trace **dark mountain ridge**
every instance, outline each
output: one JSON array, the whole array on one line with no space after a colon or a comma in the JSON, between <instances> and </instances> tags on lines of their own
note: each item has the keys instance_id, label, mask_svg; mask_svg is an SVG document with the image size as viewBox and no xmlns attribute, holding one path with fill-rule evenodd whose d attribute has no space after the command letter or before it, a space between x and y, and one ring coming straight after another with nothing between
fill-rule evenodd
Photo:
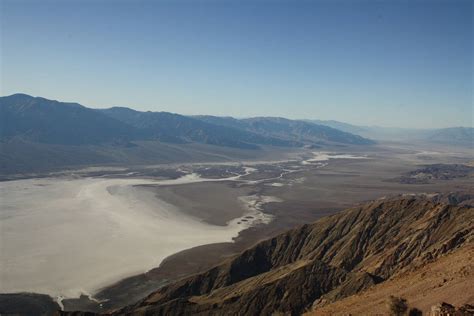
<instances>
[{"instance_id":1,"label":"dark mountain ridge","mask_svg":"<svg viewBox=\"0 0 474 316\"><path fill-rule=\"evenodd\" d=\"M472 194L405 195L372 201L292 230L262 242L206 272L192 276L162 288L136 304L110 313L116 315L261 315L285 314L298 315L306 311L357 293L400 274L424 265L465 246L471 245L474 240L474 211ZM63 315L73 315L64 311Z\"/></svg>"},{"instance_id":2,"label":"dark mountain ridge","mask_svg":"<svg viewBox=\"0 0 474 316\"><path fill-rule=\"evenodd\" d=\"M286 146L301 146L307 143L316 143L324 140L344 144L372 144L370 140L334 129L303 122L271 118L259 118L242 120L235 124L218 124L209 120L195 118L167 112L142 112L122 107L99 110L91 109L75 103L67 103L21 94L17 94L0 98L1 140L20 139L26 141L54 144L73 145L98 144L112 142L125 142L141 140L150 140L174 143L184 143L193 142L247 149L257 149L259 145Z\"/></svg>"},{"instance_id":3,"label":"dark mountain ridge","mask_svg":"<svg viewBox=\"0 0 474 316\"><path fill-rule=\"evenodd\" d=\"M230 117L202 116L197 116L200 120L224 126L230 126L251 132L299 142L306 144L323 144L329 142L360 145L365 145L374 144L374 142L361 136L349 133L327 126L299 120L291 120L279 117L260 117L241 119L237 119Z\"/></svg>"},{"instance_id":4,"label":"dark mountain ridge","mask_svg":"<svg viewBox=\"0 0 474 316\"><path fill-rule=\"evenodd\" d=\"M233 124L218 124L200 119L167 112L142 112L122 107L106 109L91 109L76 103L67 103L21 94L15 94L10 96L0 97L0 175L49 172L63 168L75 168L93 165L122 164L147 164L210 161L226 161L235 159L267 157L266 150L273 151L289 150L307 145L318 146L327 142L341 146L356 144L370 144L369 140L335 130L331 130L332 137L299 137L295 131L288 137L283 130L278 132L246 127L247 123L232 119Z\"/></svg>"},{"instance_id":5,"label":"dark mountain ridge","mask_svg":"<svg viewBox=\"0 0 474 316\"><path fill-rule=\"evenodd\" d=\"M264 136L230 127L212 124L189 117L177 114L165 112L142 112L120 107L111 108L99 111L111 117L136 128L143 131L149 138L178 143L195 142L205 143L214 145L253 149L259 148L254 144L281 146L297 146L302 145L297 142L293 142L282 139Z\"/></svg>"},{"instance_id":6,"label":"dark mountain ridge","mask_svg":"<svg viewBox=\"0 0 474 316\"><path fill-rule=\"evenodd\" d=\"M75 145L96 144L118 140L127 141L141 136L137 130L130 126L93 110L76 103L65 103L38 97L34 98L23 94L17 94L0 98L0 138L4 140L19 139L42 143L68 145Z\"/></svg>"}]
</instances>

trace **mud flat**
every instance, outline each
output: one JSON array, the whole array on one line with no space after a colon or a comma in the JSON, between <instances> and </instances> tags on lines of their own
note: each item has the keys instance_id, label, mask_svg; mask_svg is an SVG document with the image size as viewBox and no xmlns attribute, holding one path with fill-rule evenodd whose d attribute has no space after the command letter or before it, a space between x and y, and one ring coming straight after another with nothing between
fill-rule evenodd
<instances>
[{"instance_id":1,"label":"mud flat","mask_svg":"<svg viewBox=\"0 0 474 316\"><path fill-rule=\"evenodd\" d=\"M243 188L237 188L233 182L202 182L184 185L174 186L146 186L145 189L156 194L157 198L170 204L177 206L183 212L189 215L200 219L210 224L214 225L225 226L231 220L244 215L245 211L245 207L239 197L253 194L252 188L247 187Z\"/></svg>"}]
</instances>

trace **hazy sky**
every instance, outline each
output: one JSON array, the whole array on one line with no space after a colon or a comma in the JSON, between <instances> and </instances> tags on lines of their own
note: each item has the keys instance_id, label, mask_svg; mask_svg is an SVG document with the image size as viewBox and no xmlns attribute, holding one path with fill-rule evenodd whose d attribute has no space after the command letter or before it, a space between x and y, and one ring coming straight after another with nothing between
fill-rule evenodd
<instances>
[{"instance_id":1,"label":"hazy sky","mask_svg":"<svg viewBox=\"0 0 474 316\"><path fill-rule=\"evenodd\" d=\"M399 0L385 1L232 1L228 0L212 1L43 1L1 0L1 96L19 92L65 101L73 101L92 107L126 106L140 110L167 111L185 114L206 114L238 116L280 116L292 118L334 119L359 124L373 124L385 126L422 127L473 126L473 1L448 0L444 1Z\"/></svg>"}]
</instances>

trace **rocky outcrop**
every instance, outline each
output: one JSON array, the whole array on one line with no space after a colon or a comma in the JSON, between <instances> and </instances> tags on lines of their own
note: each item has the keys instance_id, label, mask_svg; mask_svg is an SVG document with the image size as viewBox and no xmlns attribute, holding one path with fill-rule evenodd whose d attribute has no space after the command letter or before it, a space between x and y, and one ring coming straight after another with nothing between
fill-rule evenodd
<instances>
[{"instance_id":1,"label":"rocky outcrop","mask_svg":"<svg viewBox=\"0 0 474 316\"><path fill-rule=\"evenodd\" d=\"M457 315L467 316L471 316L474 315L474 305L469 304L465 304L463 305L457 309Z\"/></svg>"},{"instance_id":2,"label":"rocky outcrop","mask_svg":"<svg viewBox=\"0 0 474 316\"><path fill-rule=\"evenodd\" d=\"M383 281L384 279L366 272L358 272L349 274L345 281L340 284L334 289L328 293L323 295L313 303L312 309L317 308L346 297L353 295L357 293L373 286Z\"/></svg>"},{"instance_id":3,"label":"rocky outcrop","mask_svg":"<svg viewBox=\"0 0 474 316\"><path fill-rule=\"evenodd\" d=\"M469 205L457 205L456 199L444 199L440 197L407 195L373 201L320 220L312 224L303 226L262 242L231 259L205 272L164 287L136 304L114 312L113 315L182 315L186 314L219 315L256 315L287 314L298 315L312 307L334 301L359 292L403 272L423 265L472 242L474 234L474 209ZM450 204L444 201L456 201Z\"/></svg>"},{"instance_id":4,"label":"rocky outcrop","mask_svg":"<svg viewBox=\"0 0 474 316\"><path fill-rule=\"evenodd\" d=\"M466 304L457 308L454 306L450 304L445 302L441 302L431 307L431 311L430 316L470 316L474 315L474 306L470 305L471 304Z\"/></svg>"},{"instance_id":5,"label":"rocky outcrop","mask_svg":"<svg viewBox=\"0 0 474 316\"><path fill-rule=\"evenodd\" d=\"M454 306L448 303L444 302L431 306L431 312L430 316L443 316L454 315L454 314L456 310Z\"/></svg>"}]
</instances>

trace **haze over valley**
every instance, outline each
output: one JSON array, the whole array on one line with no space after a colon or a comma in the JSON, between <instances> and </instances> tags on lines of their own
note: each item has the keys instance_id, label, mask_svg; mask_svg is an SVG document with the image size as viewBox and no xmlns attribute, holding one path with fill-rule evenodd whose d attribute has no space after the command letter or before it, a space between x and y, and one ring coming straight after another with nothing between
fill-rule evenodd
<instances>
[{"instance_id":1,"label":"haze over valley","mask_svg":"<svg viewBox=\"0 0 474 316\"><path fill-rule=\"evenodd\" d=\"M2 142L9 150L3 155L2 190L2 293L32 292L50 295L61 309L102 311L131 304L160 287L184 276L199 272L263 239L362 201L399 194L432 192L471 191L473 170L471 148L463 143L448 144L419 139L416 147L402 141L376 141L319 124L276 118L233 119L207 116L190 117L167 113L139 112L127 109L94 110L81 106L22 95L1 97L2 121L7 123L2 131ZM91 160L90 152L103 160ZM28 155L34 146L34 155Z\"/></svg>"},{"instance_id":2,"label":"haze over valley","mask_svg":"<svg viewBox=\"0 0 474 316\"><path fill-rule=\"evenodd\" d=\"M16 316L273 315L428 315L433 316L474 315L474 159L472 71L472 0L400 1L116 1L0 0L1 47L0 102L0 315Z\"/></svg>"}]
</instances>

